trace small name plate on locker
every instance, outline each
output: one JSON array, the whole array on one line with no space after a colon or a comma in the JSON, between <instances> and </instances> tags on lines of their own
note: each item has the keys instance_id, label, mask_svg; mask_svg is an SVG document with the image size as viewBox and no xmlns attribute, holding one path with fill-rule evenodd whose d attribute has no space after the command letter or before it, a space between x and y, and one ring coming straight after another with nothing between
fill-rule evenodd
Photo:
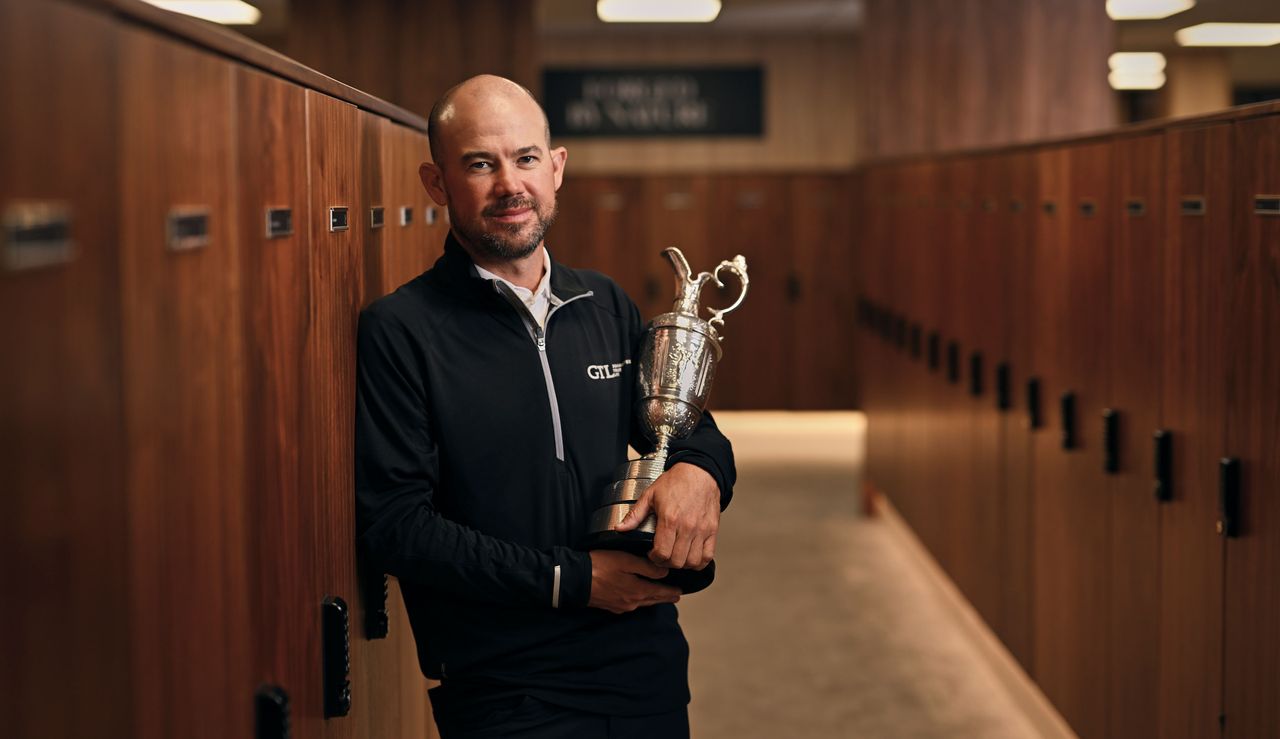
<instances>
[{"instance_id":1,"label":"small name plate on locker","mask_svg":"<svg viewBox=\"0 0 1280 739\"><path fill-rule=\"evenodd\" d=\"M329 207L329 232L347 231L349 227L348 207Z\"/></svg>"},{"instance_id":2,"label":"small name plate on locker","mask_svg":"<svg viewBox=\"0 0 1280 739\"><path fill-rule=\"evenodd\" d=\"M370 213L370 225L371 229L378 229L384 227L385 216L383 207L372 207Z\"/></svg>"},{"instance_id":3,"label":"small name plate on locker","mask_svg":"<svg viewBox=\"0 0 1280 739\"><path fill-rule=\"evenodd\" d=\"M1255 198L1255 206L1254 210L1255 214L1266 215L1280 215L1280 195L1257 195Z\"/></svg>"},{"instance_id":4,"label":"small name plate on locker","mask_svg":"<svg viewBox=\"0 0 1280 739\"><path fill-rule=\"evenodd\" d=\"M7 207L4 214L5 243L3 261L5 269L12 271L31 269L70 262L74 254L74 245L70 237L70 210L65 204L57 202L18 202Z\"/></svg>"},{"instance_id":5,"label":"small name plate on locker","mask_svg":"<svg viewBox=\"0 0 1280 739\"><path fill-rule=\"evenodd\" d=\"M1137 217L1145 215L1146 212L1145 201L1139 198L1134 198L1126 201L1126 211L1130 216Z\"/></svg>"},{"instance_id":6,"label":"small name plate on locker","mask_svg":"<svg viewBox=\"0 0 1280 739\"><path fill-rule=\"evenodd\" d=\"M413 220L413 210L411 206L400 206L400 223L401 227L410 225Z\"/></svg>"},{"instance_id":7,"label":"small name plate on locker","mask_svg":"<svg viewBox=\"0 0 1280 739\"><path fill-rule=\"evenodd\" d=\"M209 243L210 214L208 210L203 208L181 208L170 211L167 220L167 245L171 251L188 251L206 247Z\"/></svg>"},{"instance_id":8,"label":"small name plate on locker","mask_svg":"<svg viewBox=\"0 0 1280 739\"><path fill-rule=\"evenodd\" d=\"M266 213L266 234L268 239L285 237L293 234L292 208L269 208Z\"/></svg>"},{"instance_id":9,"label":"small name plate on locker","mask_svg":"<svg viewBox=\"0 0 1280 739\"><path fill-rule=\"evenodd\" d=\"M1206 212L1206 201L1204 197L1198 196L1183 196L1180 201L1180 214L1186 216L1203 216Z\"/></svg>"},{"instance_id":10,"label":"small name plate on locker","mask_svg":"<svg viewBox=\"0 0 1280 739\"><path fill-rule=\"evenodd\" d=\"M428 206L425 210L425 221L427 225L435 225L438 220L438 211L436 207Z\"/></svg>"}]
</instances>

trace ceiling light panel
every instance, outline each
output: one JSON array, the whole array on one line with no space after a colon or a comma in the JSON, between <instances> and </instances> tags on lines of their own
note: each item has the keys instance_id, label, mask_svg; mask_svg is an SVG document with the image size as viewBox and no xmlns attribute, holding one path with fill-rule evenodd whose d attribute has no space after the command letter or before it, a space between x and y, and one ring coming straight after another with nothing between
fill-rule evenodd
<instances>
[{"instance_id":1,"label":"ceiling light panel","mask_svg":"<svg viewBox=\"0 0 1280 739\"><path fill-rule=\"evenodd\" d=\"M261 12L255 7L240 0L143 0L149 4L162 9L181 14L195 17L225 25L253 25L258 23L261 18Z\"/></svg>"},{"instance_id":2,"label":"ceiling light panel","mask_svg":"<svg viewBox=\"0 0 1280 739\"><path fill-rule=\"evenodd\" d=\"M1106 9L1108 16L1114 20L1162 19L1187 10L1195 6L1195 0L1107 0Z\"/></svg>"},{"instance_id":3,"label":"ceiling light panel","mask_svg":"<svg viewBox=\"0 0 1280 739\"><path fill-rule=\"evenodd\" d=\"M1280 24L1274 23L1205 23L1181 29L1174 36L1181 46L1271 46L1280 44Z\"/></svg>"},{"instance_id":4,"label":"ceiling light panel","mask_svg":"<svg viewBox=\"0 0 1280 739\"><path fill-rule=\"evenodd\" d=\"M713 21L719 14L721 9L721 0L598 0L596 7L598 16L602 21L621 23L629 22L648 23L696 23Z\"/></svg>"}]
</instances>

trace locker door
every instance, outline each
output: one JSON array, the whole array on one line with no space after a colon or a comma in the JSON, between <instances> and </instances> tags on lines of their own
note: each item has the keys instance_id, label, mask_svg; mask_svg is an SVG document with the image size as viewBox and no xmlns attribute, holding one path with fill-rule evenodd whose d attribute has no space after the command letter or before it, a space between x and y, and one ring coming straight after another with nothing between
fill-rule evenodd
<instances>
[{"instance_id":1,"label":"locker door","mask_svg":"<svg viewBox=\"0 0 1280 739\"><path fill-rule=\"evenodd\" d=\"M319 633L307 581L309 533L303 524L307 493L299 480L304 460L299 457L299 415L303 404L304 356L308 320L309 268L305 95L299 87L243 68L236 70L236 109L237 235L241 249L240 277L243 293L246 494L252 607L253 677L239 689L243 696L264 682L280 686L290 697L293 727L303 736L317 730L320 718Z\"/></svg>"},{"instance_id":2,"label":"locker door","mask_svg":"<svg viewBox=\"0 0 1280 739\"><path fill-rule=\"evenodd\" d=\"M363 302L363 249L369 214L360 212L359 174L361 129L357 108L312 91L305 92L310 168L309 192L310 206L310 320L304 363L301 451L303 462L302 484L308 498L304 513L313 536L308 557L313 618L320 619L322 602L329 597L340 597L346 602L353 632L364 619L356 589L353 489L355 334L358 312ZM355 694L351 716L323 721L322 737L352 737L369 706L370 696ZM353 665L365 657L355 632L351 636Z\"/></svg>"},{"instance_id":3,"label":"locker door","mask_svg":"<svg viewBox=\"0 0 1280 739\"><path fill-rule=\"evenodd\" d=\"M129 671L127 512L124 461L116 185L108 175L117 167L115 82L117 41L113 27L101 15L59 2L0 2L0 112L0 212L5 228L0 250L0 404L0 457L7 511L0 524L0 555L6 563L7 604L0 621L8 643L4 650L7 689L0 701L7 733L21 737L132 736Z\"/></svg>"},{"instance_id":4,"label":"locker door","mask_svg":"<svg viewBox=\"0 0 1280 739\"><path fill-rule=\"evenodd\" d=\"M1280 189L1280 116L1238 121L1235 125L1232 214L1234 226L1227 254L1233 269L1228 282L1219 292L1228 299L1227 453L1241 461L1239 536L1227 540L1225 571L1225 735L1232 738L1280 735L1280 703L1275 698L1280 651L1280 634L1274 627L1280 617L1280 510L1274 488L1280 473L1280 393L1275 382L1280 373L1280 291L1276 277L1280 272L1280 215L1275 212Z\"/></svg>"},{"instance_id":5,"label":"locker door","mask_svg":"<svg viewBox=\"0 0 1280 739\"><path fill-rule=\"evenodd\" d=\"M845 348L844 322L837 317L847 312L845 297L851 292L844 260L846 253L848 208L843 177L825 174L801 174L788 177L792 234L793 263L786 279L788 297L794 300L796 337L791 372L794 379L790 408L800 410L825 409L847 406L840 401L841 376L849 356Z\"/></svg>"},{"instance_id":6,"label":"locker door","mask_svg":"<svg viewBox=\"0 0 1280 739\"><path fill-rule=\"evenodd\" d=\"M794 346L796 331L809 329L796 326L794 304L787 290L787 277L794 265L788 245L790 224L786 211L785 181L774 175L736 175L717 178L713 190L711 243L713 263L737 254L746 256L751 290L741 308L726 317L724 359L718 368L712 398L714 408L755 409L784 409L789 406L793 380L788 357Z\"/></svg>"},{"instance_id":7,"label":"locker door","mask_svg":"<svg viewBox=\"0 0 1280 739\"><path fill-rule=\"evenodd\" d=\"M233 184L234 77L231 64L139 30L120 30L118 102L120 116L121 278L133 633L132 672L138 737L248 737L252 728L249 637L242 358L243 328L238 297L239 247Z\"/></svg>"},{"instance_id":8,"label":"locker door","mask_svg":"<svg viewBox=\"0 0 1280 739\"><path fill-rule=\"evenodd\" d=\"M1160 326L1152 319L1161 312L1165 242L1163 225L1164 137L1160 134L1118 140L1114 143L1116 186L1109 208L1115 213L1116 236L1111 253L1110 388L1106 401L1118 414L1116 471L1111 478L1110 650L1110 736L1118 737L1137 736L1157 725L1158 681L1151 678L1160 671L1158 622L1160 614L1159 509L1152 492L1153 434L1160 426L1162 347Z\"/></svg>"},{"instance_id":9,"label":"locker door","mask_svg":"<svg viewBox=\"0 0 1280 739\"><path fill-rule=\"evenodd\" d=\"M1028 422L1025 387L1031 375L1032 315L1031 265L1033 257L1032 225L1035 214L1034 163L1031 153L1018 152L1003 158L1008 177L999 202L1003 223L997 248L1001 264L1003 305L1007 332L1004 360L1007 366L1008 408L1000 415L1001 480L1003 496L1001 529L1006 548L1001 567L1003 640L1028 673L1032 673L1032 586L1034 519L1032 480L1032 437Z\"/></svg>"},{"instance_id":10,"label":"locker door","mask_svg":"<svg viewBox=\"0 0 1280 739\"><path fill-rule=\"evenodd\" d=\"M913 525L937 558L946 526L936 507L951 474L939 460L931 464L914 464L913 460L934 459L945 438L943 429L944 415L940 410L949 394L942 368L930 366L930 336L941 332L945 278L939 263L950 247L940 236L943 212L939 207L943 200L939 164L921 163L912 167L912 186L907 190L901 230L909 235L909 250L902 256L916 268L910 293L911 314L919 328L920 356L910 360L912 367L907 376L909 400L902 414L904 431L903 464L915 510Z\"/></svg>"},{"instance_id":11,"label":"locker door","mask_svg":"<svg viewBox=\"0 0 1280 739\"><path fill-rule=\"evenodd\" d=\"M380 116L362 111L360 115L360 170L361 214L364 218L364 291L366 303L371 302L393 290L392 279L389 275L400 230L400 214L389 165L384 167L392 125L390 121Z\"/></svg>"},{"instance_id":12,"label":"locker door","mask_svg":"<svg viewBox=\"0 0 1280 739\"><path fill-rule=\"evenodd\" d=\"M1228 247L1234 198L1229 172L1231 157L1231 125L1169 131L1166 140L1164 212L1166 257L1163 299L1162 425L1172 434L1172 482L1167 503L1160 508L1160 629L1159 736L1191 739L1220 735L1219 716L1222 711L1222 612L1224 543L1212 526L1217 517L1217 460L1225 454L1226 427L1225 408L1227 312L1225 296L1234 293Z\"/></svg>"}]
</instances>

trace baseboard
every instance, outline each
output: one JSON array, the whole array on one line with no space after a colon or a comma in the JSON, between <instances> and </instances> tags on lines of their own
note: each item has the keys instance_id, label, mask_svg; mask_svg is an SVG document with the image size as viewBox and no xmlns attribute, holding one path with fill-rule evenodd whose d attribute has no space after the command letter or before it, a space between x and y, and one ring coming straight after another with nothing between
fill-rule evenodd
<instances>
[{"instance_id":1,"label":"baseboard","mask_svg":"<svg viewBox=\"0 0 1280 739\"><path fill-rule=\"evenodd\" d=\"M991 668L997 680L1004 686L1012 700L1044 739L1079 739L1065 720L946 574L885 496L877 494L875 501L876 513L894 537L902 543L904 550L910 553L944 602L950 606L962 628L976 646L982 658Z\"/></svg>"}]
</instances>

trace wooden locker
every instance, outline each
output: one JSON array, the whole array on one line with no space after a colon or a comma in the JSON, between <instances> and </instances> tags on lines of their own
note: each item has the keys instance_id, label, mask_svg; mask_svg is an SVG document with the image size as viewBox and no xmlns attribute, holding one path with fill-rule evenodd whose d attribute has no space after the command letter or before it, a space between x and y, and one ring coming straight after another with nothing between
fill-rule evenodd
<instances>
[{"instance_id":1,"label":"wooden locker","mask_svg":"<svg viewBox=\"0 0 1280 739\"><path fill-rule=\"evenodd\" d=\"M1166 135L1164 204L1165 248L1163 304L1162 425L1171 436L1171 478L1167 503L1160 508L1160 619L1159 736L1168 738L1195 739L1219 735L1222 709L1223 570L1224 542L1212 526L1217 516L1218 461L1225 453L1227 296L1235 291L1228 246L1234 202L1231 174L1232 126L1226 125L1173 129Z\"/></svg>"},{"instance_id":2,"label":"wooden locker","mask_svg":"<svg viewBox=\"0 0 1280 739\"><path fill-rule=\"evenodd\" d=\"M793 266L788 242L790 232L785 183L773 175L734 175L717 178L713 185L711 246L713 258L719 248L727 258L740 253L746 258L750 280L749 294L741 307L725 319L725 360L719 365L712 395L713 408L754 409L787 409L794 380L788 358L794 345L796 332L814 329L796 325L794 305L787 290L787 277Z\"/></svg>"},{"instance_id":3,"label":"wooden locker","mask_svg":"<svg viewBox=\"0 0 1280 739\"><path fill-rule=\"evenodd\" d=\"M393 290L393 264L399 241L401 215L390 168L384 167L393 123L381 116L362 111L360 115L360 176L361 212L366 218L364 227L364 301L371 302Z\"/></svg>"},{"instance_id":4,"label":"wooden locker","mask_svg":"<svg viewBox=\"0 0 1280 739\"><path fill-rule=\"evenodd\" d=\"M0 364L0 464L4 472L7 511L0 526L0 555L5 560L8 604L0 620L7 642L3 659L7 676L0 706L9 735L55 739L132 735L127 514L123 430L117 183L110 176L117 168L116 34L103 16L59 2L0 2L0 85L0 217L6 222L0 264L0 342L6 357Z\"/></svg>"},{"instance_id":5,"label":"wooden locker","mask_svg":"<svg viewBox=\"0 0 1280 739\"><path fill-rule=\"evenodd\" d=\"M671 246L679 248L689 261L691 268L699 272L709 270L722 260L733 256L727 244L725 254L717 256L708 240L708 224L710 204L710 178L705 175L687 176L647 176L641 179L641 211L644 215L644 235L639 247L643 252L643 287L639 294L631 296L637 301L644 322L670 310L675 296L674 274L666 261L659 256L661 250ZM714 285L705 290L702 304L718 307L722 301Z\"/></svg>"},{"instance_id":6,"label":"wooden locker","mask_svg":"<svg viewBox=\"0 0 1280 739\"><path fill-rule=\"evenodd\" d=\"M120 118L120 237L131 598L133 613L132 683L137 737L246 737L252 730L252 709L244 449L243 325L240 313L238 228L234 198L234 76L229 63L143 31L121 28L117 96Z\"/></svg>"},{"instance_id":7,"label":"wooden locker","mask_svg":"<svg viewBox=\"0 0 1280 739\"><path fill-rule=\"evenodd\" d=\"M310 564L306 491L301 484L302 467L311 461L300 457L300 415L303 403L305 341L307 337L310 259L305 100L302 88L242 67L235 72L236 106L237 237L241 248L240 274L244 338L245 482L251 585L252 680L240 688L245 695L263 683L280 686L289 694L293 728L302 737L316 732L322 719L320 703L318 622L307 583Z\"/></svg>"},{"instance_id":8,"label":"wooden locker","mask_svg":"<svg viewBox=\"0 0 1280 739\"><path fill-rule=\"evenodd\" d=\"M415 275L428 270L443 253L444 245L450 227L447 207L436 205L421 182L418 172L421 163L431 160L428 137L417 130L405 130L405 149L395 169L399 177L403 177L404 185L414 193L421 210L425 215L420 254L417 262L421 267Z\"/></svg>"},{"instance_id":9,"label":"wooden locker","mask_svg":"<svg viewBox=\"0 0 1280 739\"><path fill-rule=\"evenodd\" d=\"M360 213L360 119L356 107L312 91L306 92L310 217L307 225L311 250L309 324L304 362L301 450L303 490L307 492L304 524L313 535L308 557L313 618L320 620L322 604L330 596L346 602L352 632L364 621L356 586L353 468L355 393L355 335L358 312L363 302L363 245L368 213ZM325 737L358 737L358 728L370 706L368 695L353 692L351 716L326 719L319 735ZM358 664L365 656L357 633L350 634L352 664Z\"/></svg>"},{"instance_id":10,"label":"wooden locker","mask_svg":"<svg viewBox=\"0 0 1280 739\"><path fill-rule=\"evenodd\" d=\"M1002 225L997 245L1001 268L1004 319L1007 333L1004 356L1008 406L1000 416L1000 428L1002 511L1001 535L1005 547L1000 572L1001 580L1002 640L1028 673L1032 673L1032 576L1034 544L1034 494L1032 488L1032 439L1026 401L1026 384L1031 375L1032 313L1032 276L1030 268L1033 257L1032 225L1035 211L1035 179L1033 154L1025 150L1005 155L1002 160L1007 179L999 196Z\"/></svg>"},{"instance_id":11,"label":"wooden locker","mask_svg":"<svg viewBox=\"0 0 1280 739\"><path fill-rule=\"evenodd\" d=\"M1158 681L1151 678L1159 673L1160 567L1159 504L1152 493L1154 458L1152 436L1161 425L1161 368L1164 362L1161 326L1153 319L1161 313L1164 257L1163 185L1166 175L1163 160L1164 134L1119 138L1114 143L1116 185L1107 207L1114 213L1115 235L1110 251L1111 299L1108 358L1110 375L1106 403L1118 416L1114 438L1115 466L1109 482L1111 529L1108 606L1110 698L1109 735L1115 737L1138 736L1158 724Z\"/></svg>"},{"instance_id":12,"label":"wooden locker","mask_svg":"<svg viewBox=\"0 0 1280 739\"><path fill-rule=\"evenodd\" d=\"M1280 660L1280 635L1274 627L1280 616L1280 512L1275 493L1275 481L1280 478L1280 398L1275 381L1280 375L1280 291L1276 277L1280 272L1280 219L1276 206L1280 191L1280 116L1269 116L1235 122L1233 182L1233 230L1226 255L1232 266L1229 282L1218 290L1229 306L1227 344L1227 454L1240 460L1240 501L1237 536L1227 539L1225 570L1225 735L1229 737L1258 737L1280 735L1280 703L1275 698Z\"/></svg>"}]
</instances>

